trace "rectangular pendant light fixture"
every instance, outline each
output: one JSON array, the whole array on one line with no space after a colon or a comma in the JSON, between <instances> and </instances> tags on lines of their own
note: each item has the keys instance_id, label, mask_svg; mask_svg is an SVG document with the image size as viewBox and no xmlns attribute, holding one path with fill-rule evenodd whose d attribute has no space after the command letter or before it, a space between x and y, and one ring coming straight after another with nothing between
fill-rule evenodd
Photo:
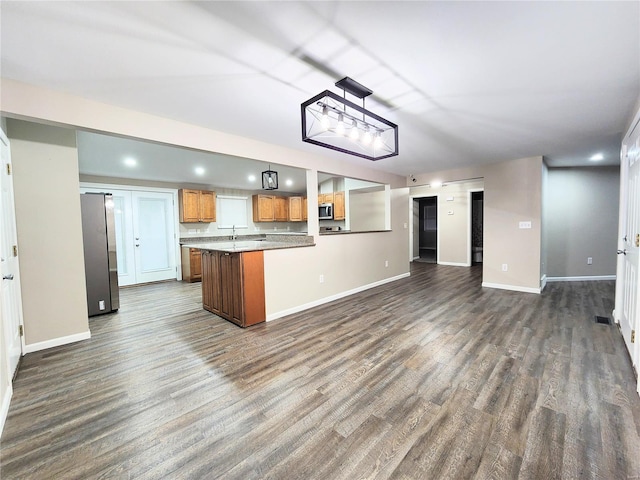
<instances>
[{"instance_id":1,"label":"rectangular pendant light fixture","mask_svg":"<svg viewBox=\"0 0 640 480\"><path fill-rule=\"evenodd\" d=\"M364 98L374 92L348 77L338 81L335 85L343 90L343 98L328 89L301 104L302 136L302 141L371 160L378 160L398 155L398 126L376 114L364 108ZM346 99L346 92L362 99L362 107Z\"/></svg>"},{"instance_id":2,"label":"rectangular pendant light fixture","mask_svg":"<svg viewBox=\"0 0 640 480\"><path fill-rule=\"evenodd\" d=\"M278 175L276 171L271 171L270 164L268 170L262 172L262 188L266 190L274 190L278 189Z\"/></svg>"}]
</instances>

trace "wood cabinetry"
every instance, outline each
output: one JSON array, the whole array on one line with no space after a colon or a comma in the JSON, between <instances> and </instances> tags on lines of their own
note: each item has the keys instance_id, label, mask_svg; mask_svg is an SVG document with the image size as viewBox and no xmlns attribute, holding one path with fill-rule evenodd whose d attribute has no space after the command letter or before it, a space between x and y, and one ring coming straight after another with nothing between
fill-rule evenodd
<instances>
[{"instance_id":1,"label":"wood cabinetry","mask_svg":"<svg viewBox=\"0 0 640 480\"><path fill-rule=\"evenodd\" d=\"M334 192L334 220L345 220L345 195L344 190L340 192Z\"/></svg>"},{"instance_id":2,"label":"wood cabinetry","mask_svg":"<svg viewBox=\"0 0 640 480\"><path fill-rule=\"evenodd\" d=\"M182 281L193 282L201 281L202 275L202 270L201 263L202 255L200 250L195 248L181 247L182 269Z\"/></svg>"},{"instance_id":3,"label":"wood cabinetry","mask_svg":"<svg viewBox=\"0 0 640 480\"><path fill-rule=\"evenodd\" d=\"M253 222L271 222L275 221L275 209L273 196L269 195L255 195L252 197L253 215Z\"/></svg>"},{"instance_id":4,"label":"wood cabinetry","mask_svg":"<svg viewBox=\"0 0 640 480\"><path fill-rule=\"evenodd\" d=\"M295 196L293 197L289 197L288 200L289 203L288 208L289 221L296 222L303 221L303 198L299 196Z\"/></svg>"},{"instance_id":5,"label":"wood cabinetry","mask_svg":"<svg viewBox=\"0 0 640 480\"><path fill-rule=\"evenodd\" d=\"M302 215L302 219L303 221L307 221L308 219L308 201L307 197L303 197Z\"/></svg>"},{"instance_id":6,"label":"wood cabinetry","mask_svg":"<svg viewBox=\"0 0 640 480\"><path fill-rule=\"evenodd\" d=\"M265 321L264 264L263 251L257 251L233 253L216 251L204 251L202 255L202 284L203 308L224 318L242 327L246 327Z\"/></svg>"},{"instance_id":7,"label":"wood cabinetry","mask_svg":"<svg viewBox=\"0 0 640 480\"><path fill-rule=\"evenodd\" d=\"M179 219L181 223L216 222L216 215L215 192L209 191L186 189L180 189L178 193L179 201Z\"/></svg>"},{"instance_id":8,"label":"wood cabinetry","mask_svg":"<svg viewBox=\"0 0 640 480\"><path fill-rule=\"evenodd\" d=\"M290 208L289 197L258 194L252 197L253 217L253 222L281 222L294 221L290 219L289 212Z\"/></svg>"},{"instance_id":9,"label":"wood cabinetry","mask_svg":"<svg viewBox=\"0 0 640 480\"><path fill-rule=\"evenodd\" d=\"M288 198L284 197L274 196L274 211L275 221L280 222L285 222L289 220L288 211Z\"/></svg>"},{"instance_id":10,"label":"wood cabinetry","mask_svg":"<svg viewBox=\"0 0 640 480\"><path fill-rule=\"evenodd\" d=\"M334 203L334 193L332 192L333 193L328 193L318 194L318 202L319 204L328 203Z\"/></svg>"}]
</instances>

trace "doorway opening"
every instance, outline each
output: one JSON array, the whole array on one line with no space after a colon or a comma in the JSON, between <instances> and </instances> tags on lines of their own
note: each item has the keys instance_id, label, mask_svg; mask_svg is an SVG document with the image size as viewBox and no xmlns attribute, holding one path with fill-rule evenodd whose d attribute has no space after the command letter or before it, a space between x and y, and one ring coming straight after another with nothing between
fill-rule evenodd
<instances>
[{"instance_id":1,"label":"doorway opening","mask_svg":"<svg viewBox=\"0 0 640 480\"><path fill-rule=\"evenodd\" d=\"M473 191L471 195L471 265L478 265L483 263L483 203L484 191Z\"/></svg>"},{"instance_id":2,"label":"doorway opening","mask_svg":"<svg viewBox=\"0 0 640 480\"><path fill-rule=\"evenodd\" d=\"M438 212L437 197L427 197L418 199L419 223L419 234L418 238L419 244L419 251L418 260L427 263L437 263L438 254L437 249L438 223Z\"/></svg>"}]
</instances>

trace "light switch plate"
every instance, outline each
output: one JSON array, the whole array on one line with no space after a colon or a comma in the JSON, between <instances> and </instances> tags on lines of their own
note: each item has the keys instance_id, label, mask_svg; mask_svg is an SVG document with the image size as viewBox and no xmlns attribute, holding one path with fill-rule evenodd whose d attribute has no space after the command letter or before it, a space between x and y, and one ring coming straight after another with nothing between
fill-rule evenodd
<instances>
[{"instance_id":1,"label":"light switch plate","mask_svg":"<svg viewBox=\"0 0 640 480\"><path fill-rule=\"evenodd\" d=\"M453 210L449 210L447 213L447 215L454 215L454 211Z\"/></svg>"},{"instance_id":2,"label":"light switch plate","mask_svg":"<svg viewBox=\"0 0 640 480\"><path fill-rule=\"evenodd\" d=\"M523 221L519 222L519 228L522 229L530 229L532 228L532 224L531 221Z\"/></svg>"},{"instance_id":3,"label":"light switch plate","mask_svg":"<svg viewBox=\"0 0 640 480\"><path fill-rule=\"evenodd\" d=\"M446 197L446 201L449 202L450 202L454 201L454 197L452 196L448 196L450 197Z\"/></svg>"}]
</instances>

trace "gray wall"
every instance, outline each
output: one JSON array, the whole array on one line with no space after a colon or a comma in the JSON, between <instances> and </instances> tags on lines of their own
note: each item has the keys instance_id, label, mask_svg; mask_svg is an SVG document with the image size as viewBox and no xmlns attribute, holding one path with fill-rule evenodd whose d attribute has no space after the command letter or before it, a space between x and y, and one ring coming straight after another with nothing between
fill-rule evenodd
<instances>
[{"instance_id":1,"label":"gray wall","mask_svg":"<svg viewBox=\"0 0 640 480\"><path fill-rule=\"evenodd\" d=\"M619 167L583 167L581 168L549 168L546 198L546 208L545 231L547 239L547 277L576 277L607 276L616 274L616 261L619 191ZM587 265L587 257L593 257L593 265Z\"/></svg>"}]
</instances>

